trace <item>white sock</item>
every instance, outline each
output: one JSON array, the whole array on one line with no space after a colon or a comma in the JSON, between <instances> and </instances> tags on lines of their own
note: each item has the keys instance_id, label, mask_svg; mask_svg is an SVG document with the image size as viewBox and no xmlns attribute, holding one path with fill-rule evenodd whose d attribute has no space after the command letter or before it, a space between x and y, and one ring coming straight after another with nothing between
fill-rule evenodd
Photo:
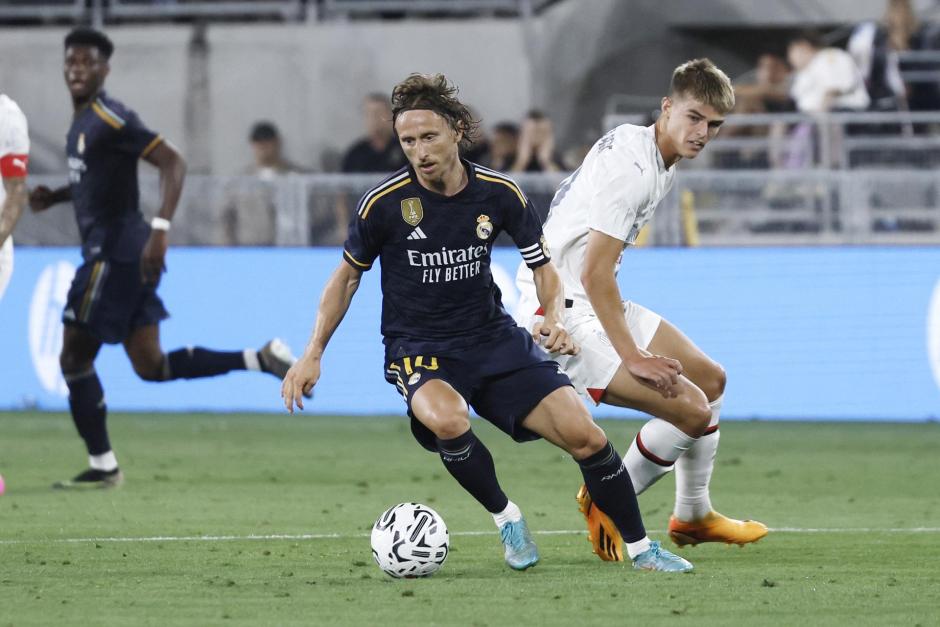
<instances>
[{"instance_id":1,"label":"white sock","mask_svg":"<svg viewBox=\"0 0 940 627\"><path fill-rule=\"evenodd\" d=\"M672 469L677 459L695 443L696 439L689 436L671 424L661 419L653 418L643 426L624 457L624 463L632 480L635 492L639 495ZM641 445L646 454L641 451Z\"/></svg>"},{"instance_id":2,"label":"white sock","mask_svg":"<svg viewBox=\"0 0 940 627\"><path fill-rule=\"evenodd\" d=\"M89 455L89 462L90 468L107 472L113 471L118 468L118 465L116 457L112 450L99 455Z\"/></svg>"},{"instance_id":3,"label":"white sock","mask_svg":"<svg viewBox=\"0 0 940 627\"><path fill-rule=\"evenodd\" d=\"M709 486L721 433L717 430L723 395L710 404L712 415L707 432L676 462L676 501L673 515L680 520L689 521L701 519L712 510L709 492Z\"/></svg>"},{"instance_id":4,"label":"white sock","mask_svg":"<svg viewBox=\"0 0 940 627\"><path fill-rule=\"evenodd\" d=\"M244 349L243 354L246 370L251 371L261 371L261 367L257 350L253 349Z\"/></svg>"},{"instance_id":5,"label":"white sock","mask_svg":"<svg viewBox=\"0 0 940 627\"><path fill-rule=\"evenodd\" d=\"M522 518L522 514L520 509L516 504L511 501L509 501L505 509L501 512L492 514L495 523L498 529L509 522L519 522Z\"/></svg>"},{"instance_id":6,"label":"white sock","mask_svg":"<svg viewBox=\"0 0 940 627\"><path fill-rule=\"evenodd\" d=\"M630 543L625 543L629 557L632 559L650 549L650 540L647 536L638 541Z\"/></svg>"}]
</instances>

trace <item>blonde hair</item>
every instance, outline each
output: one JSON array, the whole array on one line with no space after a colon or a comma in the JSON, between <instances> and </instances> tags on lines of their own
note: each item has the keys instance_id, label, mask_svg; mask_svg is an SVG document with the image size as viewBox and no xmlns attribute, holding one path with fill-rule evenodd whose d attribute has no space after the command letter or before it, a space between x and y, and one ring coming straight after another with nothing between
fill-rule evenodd
<instances>
[{"instance_id":1,"label":"blonde hair","mask_svg":"<svg viewBox=\"0 0 940 627\"><path fill-rule=\"evenodd\" d=\"M735 106L735 100L734 91L730 80L727 75L710 60L706 58L689 60L675 69L672 76L669 93L670 97L690 97L712 107L721 114L726 114Z\"/></svg>"},{"instance_id":2,"label":"blonde hair","mask_svg":"<svg viewBox=\"0 0 940 627\"><path fill-rule=\"evenodd\" d=\"M910 0L889 0L882 21L886 26L891 45L896 50L902 51L910 48L910 40L919 28L919 22L912 6Z\"/></svg>"}]
</instances>

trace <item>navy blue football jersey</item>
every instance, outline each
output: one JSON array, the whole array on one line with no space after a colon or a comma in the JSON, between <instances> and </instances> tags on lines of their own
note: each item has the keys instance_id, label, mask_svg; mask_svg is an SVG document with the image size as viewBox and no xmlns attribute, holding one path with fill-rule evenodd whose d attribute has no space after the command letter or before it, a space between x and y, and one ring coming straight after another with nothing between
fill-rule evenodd
<instances>
[{"instance_id":1,"label":"navy blue football jersey","mask_svg":"<svg viewBox=\"0 0 940 627\"><path fill-rule=\"evenodd\" d=\"M517 184L503 174L464 161L469 179L467 186L454 196L443 196L421 186L410 166L403 168L364 195L351 222L344 248L344 260L362 272L371 268L377 257L380 261L383 304L381 327L388 359L417 354L438 354L465 348L486 339L496 339L516 326L501 304L501 295L489 268L493 242L503 230L511 236L529 267L535 268L550 261L542 236L541 221Z\"/></svg>"},{"instance_id":2,"label":"navy blue football jersey","mask_svg":"<svg viewBox=\"0 0 940 627\"><path fill-rule=\"evenodd\" d=\"M139 211L139 192L137 174L138 160L150 153L163 139L144 125L135 112L101 92L91 104L75 114L67 136L66 151L68 161L71 192L82 243L82 254L87 259L102 257L124 262L136 261L149 234L149 227Z\"/></svg>"}]
</instances>

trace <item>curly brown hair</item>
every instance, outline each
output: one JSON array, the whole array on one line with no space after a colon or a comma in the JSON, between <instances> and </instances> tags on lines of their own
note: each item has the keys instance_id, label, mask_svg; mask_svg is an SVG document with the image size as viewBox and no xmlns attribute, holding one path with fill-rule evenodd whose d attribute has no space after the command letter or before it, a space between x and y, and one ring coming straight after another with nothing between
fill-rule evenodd
<instances>
[{"instance_id":1,"label":"curly brown hair","mask_svg":"<svg viewBox=\"0 0 940 627\"><path fill-rule=\"evenodd\" d=\"M445 119L450 127L456 132L463 132L460 146L463 150L472 145L477 136L479 121L474 119L468 107L459 101L456 96L459 90L442 74L429 75L414 73L394 87L391 99L393 128L398 115L406 111L419 109L433 111Z\"/></svg>"}]
</instances>

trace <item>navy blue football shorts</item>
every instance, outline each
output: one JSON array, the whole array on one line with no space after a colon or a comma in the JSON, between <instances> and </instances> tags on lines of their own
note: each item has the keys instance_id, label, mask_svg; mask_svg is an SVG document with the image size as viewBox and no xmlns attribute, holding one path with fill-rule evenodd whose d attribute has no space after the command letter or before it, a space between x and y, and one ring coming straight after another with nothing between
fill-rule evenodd
<instances>
[{"instance_id":1,"label":"navy blue football shorts","mask_svg":"<svg viewBox=\"0 0 940 627\"><path fill-rule=\"evenodd\" d=\"M170 317L156 291L156 286L144 284L141 278L139 262L123 263L101 259L87 261L78 268L69 290L63 317L63 323L82 327L103 343L120 344L131 332L140 327L155 324Z\"/></svg>"},{"instance_id":2,"label":"navy blue football shorts","mask_svg":"<svg viewBox=\"0 0 940 627\"><path fill-rule=\"evenodd\" d=\"M541 437L522 426L522 422L542 400L558 388L571 385L570 380L555 362L546 360L545 353L538 348L527 331L517 327L508 336L461 350L435 355L417 355L398 358L386 363L385 377L389 383L395 385L408 406L412 432L420 444L432 452L438 452L435 435L416 418L411 408L411 398L429 380L440 379L452 386L479 415L519 442L535 440Z\"/></svg>"}]
</instances>

